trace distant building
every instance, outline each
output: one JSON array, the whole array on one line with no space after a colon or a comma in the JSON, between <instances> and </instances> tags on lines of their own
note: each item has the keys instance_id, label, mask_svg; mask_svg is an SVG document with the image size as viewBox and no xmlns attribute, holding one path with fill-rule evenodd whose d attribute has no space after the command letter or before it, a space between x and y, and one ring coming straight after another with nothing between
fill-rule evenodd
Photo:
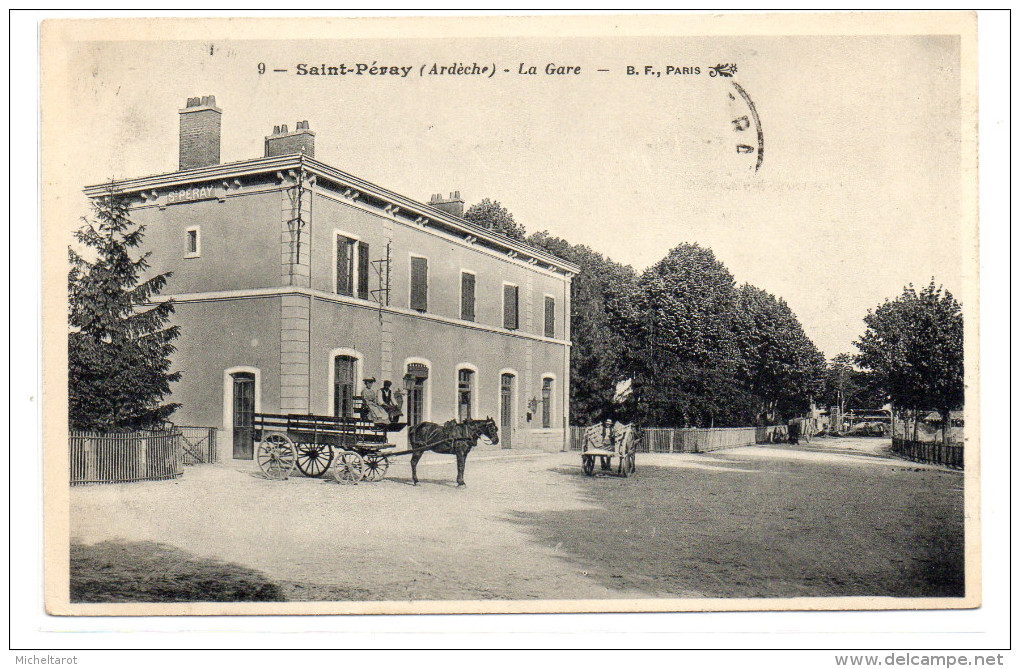
<instances>
[{"instance_id":1,"label":"distant building","mask_svg":"<svg viewBox=\"0 0 1020 669\"><path fill-rule=\"evenodd\" d=\"M306 122L277 126L265 140L264 157L220 165L221 111L212 96L190 99L180 113L180 171L117 182L116 189L132 199L132 220L146 225L145 240L153 272L173 272L161 296L176 302L174 322L182 327L173 366L184 376L173 388L173 400L183 405L173 418L177 424L220 427L234 458L251 458L251 413L349 414L364 377L391 380L395 388L407 388L406 418L412 422L494 416L501 427L500 446L560 450L566 443L569 395L570 283L578 268L541 250L463 220L464 203L457 192L421 203L314 160L315 134ZM103 196L109 184L86 187L88 197Z\"/></svg>"}]
</instances>

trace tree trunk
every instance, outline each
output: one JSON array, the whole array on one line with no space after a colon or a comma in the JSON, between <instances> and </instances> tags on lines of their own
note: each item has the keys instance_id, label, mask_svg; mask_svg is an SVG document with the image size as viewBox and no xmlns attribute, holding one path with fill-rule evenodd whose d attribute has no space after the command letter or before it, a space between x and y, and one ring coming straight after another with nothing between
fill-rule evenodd
<instances>
[{"instance_id":1,"label":"tree trunk","mask_svg":"<svg viewBox=\"0 0 1020 669\"><path fill-rule=\"evenodd\" d=\"M917 442L918 432L918 422L919 410L915 409L913 411L913 441Z\"/></svg>"}]
</instances>

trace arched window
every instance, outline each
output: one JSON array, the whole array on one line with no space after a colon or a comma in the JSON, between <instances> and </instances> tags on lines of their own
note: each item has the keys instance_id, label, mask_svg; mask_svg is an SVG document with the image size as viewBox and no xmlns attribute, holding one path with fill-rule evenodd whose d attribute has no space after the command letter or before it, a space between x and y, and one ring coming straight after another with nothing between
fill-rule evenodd
<instances>
[{"instance_id":1,"label":"arched window","mask_svg":"<svg viewBox=\"0 0 1020 669\"><path fill-rule=\"evenodd\" d=\"M354 413L354 399L358 391L358 385L362 377L362 355L353 349L344 348L330 350L329 359L329 380L330 410L334 416L352 417Z\"/></svg>"},{"instance_id":2,"label":"arched window","mask_svg":"<svg viewBox=\"0 0 1020 669\"><path fill-rule=\"evenodd\" d=\"M458 421L464 421L472 419L475 408L476 399L475 384L476 374L477 370L472 366L464 364L457 367L457 400L456 415Z\"/></svg>"},{"instance_id":3,"label":"arched window","mask_svg":"<svg viewBox=\"0 0 1020 669\"><path fill-rule=\"evenodd\" d=\"M552 420L552 398L554 378L547 376L542 378L541 401L541 424L542 428L550 428Z\"/></svg>"},{"instance_id":4,"label":"arched window","mask_svg":"<svg viewBox=\"0 0 1020 669\"><path fill-rule=\"evenodd\" d=\"M515 371L510 369L500 370L500 400L499 404L500 410L499 426L500 434L500 443L505 450L513 447L514 428L516 420L517 388L517 375Z\"/></svg>"},{"instance_id":5,"label":"arched window","mask_svg":"<svg viewBox=\"0 0 1020 669\"><path fill-rule=\"evenodd\" d=\"M406 397L406 418L408 425L416 425L429 419L429 377L430 363L423 359L407 359L405 363L405 374L403 380Z\"/></svg>"}]
</instances>

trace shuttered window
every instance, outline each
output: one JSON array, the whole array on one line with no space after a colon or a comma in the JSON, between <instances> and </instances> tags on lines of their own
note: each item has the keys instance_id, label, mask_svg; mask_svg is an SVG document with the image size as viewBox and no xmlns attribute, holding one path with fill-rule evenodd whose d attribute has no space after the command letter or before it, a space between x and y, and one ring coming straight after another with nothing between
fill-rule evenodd
<instances>
[{"instance_id":1,"label":"shuttered window","mask_svg":"<svg viewBox=\"0 0 1020 669\"><path fill-rule=\"evenodd\" d=\"M518 286L508 284L504 284L504 319L503 324L506 329L518 329L519 325L518 312Z\"/></svg>"},{"instance_id":2,"label":"shuttered window","mask_svg":"<svg viewBox=\"0 0 1020 669\"><path fill-rule=\"evenodd\" d=\"M555 336L555 299L550 296L545 296L545 309L544 332L544 336L551 338Z\"/></svg>"},{"instance_id":3,"label":"shuttered window","mask_svg":"<svg viewBox=\"0 0 1020 669\"><path fill-rule=\"evenodd\" d=\"M342 235L338 235L336 249L336 293L343 295L353 296L354 284L354 271L355 267L354 258L356 241Z\"/></svg>"},{"instance_id":4,"label":"shuttered window","mask_svg":"<svg viewBox=\"0 0 1020 669\"><path fill-rule=\"evenodd\" d=\"M369 295L369 245L364 242L358 242L358 297L362 299L368 299Z\"/></svg>"},{"instance_id":5,"label":"shuttered window","mask_svg":"<svg viewBox=\"0 0 1020 669\"><path fill-rule=\"evenodd\" d=\"M427 311L427 294L428 264L426 258L416 257L411 257L411 279L410 308L419 311Z\"/></svg>"},{"instance_id":6,"label":"shuttered window","mask_svg":"<svg viewBox=\"0 0 1020 669\"><path fill-rule=\"evenodd\" d=\"M468 272L462 272L461 277L461 319L471 321L475 321L475 275Z\"/></svg>"}]
</instances>

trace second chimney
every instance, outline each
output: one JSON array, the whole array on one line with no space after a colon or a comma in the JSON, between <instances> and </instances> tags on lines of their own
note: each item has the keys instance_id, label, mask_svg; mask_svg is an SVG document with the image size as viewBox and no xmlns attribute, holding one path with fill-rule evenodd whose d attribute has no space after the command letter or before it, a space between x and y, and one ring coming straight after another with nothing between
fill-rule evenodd
<instances>
[{"instance_id":1,"label":"second chimney","mask_svg":"<svg viewBox=\"0 0 1020 669\"><path fill-rule=\"evenodd\" d=\"M465 202L461 198L459 190L450 194L449 198L444 199L441 194L433 194L429 202L429 206L443 211L456 217L463 218L465 209Z\"/></svg>"},{"instance_id":2,"label":"second chimney","mask_svg":"<svg viewBox=\"0 0 1020 669\"><path fill-rule=\"evenodd\" d=\"M289 132L287 124L274 126L273 133L265 138L265 157L270 157L302 153L310 158L314 158L314 145L315 133L309 129L309 123L307 120L297 122L294 132Z\"/></svg>"},{"instance_id":3,"label":"second chimney","mask_svg":"<svg viewBox=\"0 0 1020 669\"><path fill-rule=\"evenodd\" d=\"M216 107L215 96L189 97L185 108L180 110L179 170L185 170L220 164L221 124L222 110Z\"/></svg>"}]
</instances>

